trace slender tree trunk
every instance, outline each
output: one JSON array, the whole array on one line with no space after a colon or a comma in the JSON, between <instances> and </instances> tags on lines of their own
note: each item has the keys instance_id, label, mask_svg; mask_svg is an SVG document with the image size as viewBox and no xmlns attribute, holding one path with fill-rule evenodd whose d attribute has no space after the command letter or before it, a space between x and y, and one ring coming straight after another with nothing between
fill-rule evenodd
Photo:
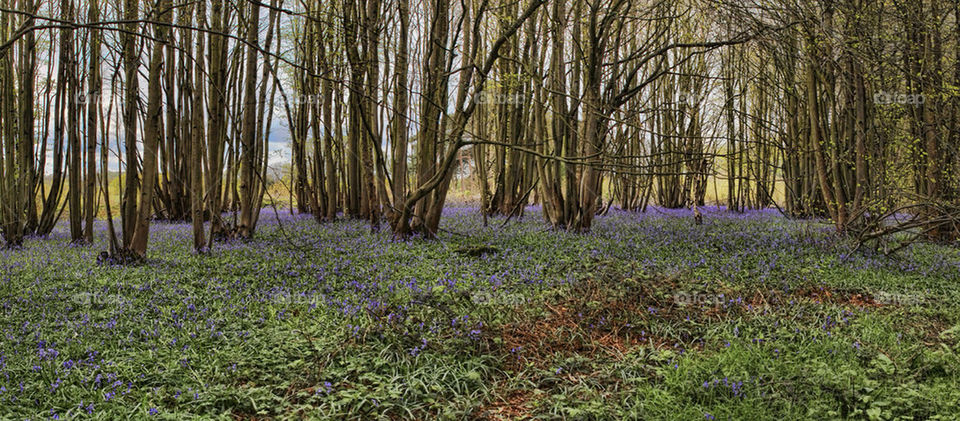
<instances>
[{"instance_id":1,"label":"slender tree trunk","mask_svg":"<svg viewBox=\"0 0 960 421\"><path fill-rule=\"evenodd\" d=\"M158 155L160 143L163 142L161 129L162 121L161 90L160 79L163 71L165 46L169 41L169 28L166 24L171 22L170 0L161 0L151 14L155 16L158 22L154 27L154 34L158 41L153 47L149 64L148 77L147 108L144 131L143 172L143 180L137 212L136 227L131 241L130 250L134 253L136 258L142 259L146 257L147 244L149 235L149 229L156 189L156 183L158 176Z\"/></svg>"},{"instance_id":2,"label":"slender tree trunk","mask_svg":"<svg viewBox=\"0 0 960 421\"><path fill-rule=\"evenodd\" d=\"M204 141L205 137L204 110L204 83L205 79L204 58L204 36L197 36L195 54L194 73L195 79L192 88L192 126L190 140L189 169L190 179L190 205L194 242L194 251L199 252L204 250L206 245L203 214L204 210L203 199L204 194L203 169ZM206 2L199 2L197 6L198 25L205 26L206 22Z\"/></svg>"},{"instance_id":3,"label":"slender tree trunk","mask_svg":"<svg viewBox=\"0 0 960 421\"><path fill-rule=\"evenodd\" d=\"M139 178L137 144L137 107L139 95L139 50L137 44L139 39L136 35L138 30L136 21L139 17L139 0L124 0L124 19L129 22L124 25L125 33L121 35L125 85L123 105L124 139L124 150L126 169L124 177L124 191L122 197L122 207L121 218L123 245L125 249L131 246L137 219L137 193L139 189Z\"/></svg>"},{"instance_id":4,"label":"slender tree trunk","mask_svg":"<svg viewBox=\"0 0 960 421\"><path fill-rule=\"evenodd\" d=\"M81 183L82 176L81 169L81 141L79 135L77 96L79 92L76 68L76 56L74 52L74 30L70 28L60 29L60 43L59 50L60 54L59 67L61 78L61 83L65 83L66 125L66 137L69 148L68 154L69 160L68 182L69 222L72 243L81 243L83 239L82 224L83 218L81 204L83 189ZM66 21L71 22L75 20L74 7L71 0L60 0L60 11L62 18Z\"/></svg>"},{"instance_id":5,"label":"slender tree trunk","mask_svg":"<svg viewBox=\"0 0 960 421\"><path fill-rule=\"evenodd\" d=\"M393 144L393 184L392 189L394 209L402 206L406 199L407 179L407 160L408 136L407 114L409 110L408 96L409 38L409 21L410 17L409 0L398 0L399 26L399 38L397 44L398 51L395 66L396 79L394 93L394 112L391 123L391 136Z\"/></svg>"},{"instance_id":6,"label":"slender tree trunk","mask_svg":"<svg viewBox=\"0 0 960 421\"><path fill-rule=\"evenodd\" d=\"M96 200L95 193L97 184L96 179L96 149L98 142L98 117L102 103L101 98L101 84L100 58L101 30L91 29L89 36L89 65L87 103L86 138L86 185L84 195L85 213L85 224L83 234L84 241L92 244L94 240L93 231L94 220L96 215ZM99 21L99 5L98 0L89 0L88 19L91 23Z\"/></svg>"},{"instance_id":7,"label":"slender tree trunk","mask_svg":"<svg viewBox=\"0 0 960 421\"><path fill-rule=\"evenodd\" d=\"M242 114L241 138L240 172L240 221L238 227L238 234L243 238L252 238L255 229L254 222L256 217L254 207L256 203L256 172L258 167L256 150L257 130L257 98L256 94L257 72L257 63L259 40L259 34L260 6L258 2L253 2L248 5L250 9L246 38L247 44L247 53L243 92L244 98Z\"/></svg>"}]
</instances>

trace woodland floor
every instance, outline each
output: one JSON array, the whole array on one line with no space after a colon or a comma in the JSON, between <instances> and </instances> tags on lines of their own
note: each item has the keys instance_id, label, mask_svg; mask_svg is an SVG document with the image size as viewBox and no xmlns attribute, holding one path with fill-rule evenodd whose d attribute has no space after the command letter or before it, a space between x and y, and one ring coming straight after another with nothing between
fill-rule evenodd
<instances>
[{"instance_id":1,"label":"woodland floor","mask_svg":"<svg viewBox=\"0 0 960 421\"><path fill-rule=\"evenodd\" d=\"M27 241L23 250L0 250L0 419L233 419L649 419L954 419L960 406L960 249L918 244L889 257L852 249L822 221L793 221L768 210L734 214L707 208L703 225L694 225L689 212L652 209L645 214L614 211L597 219L592 234L580 235L550 230L536 207L500 228L503 218L492 218L485 228L475 207L446 209L439 241L393 241L388 230L373 234L365 222L343 221L319 226L310 216L264 213L255 241L217 244L208 256L192 255L190 225L159 223L153 225L147 264L134 267L98 266L95 259L105 243L102 229L96 246L70 246L65 232Z\"/></svg>"}]
</instances>

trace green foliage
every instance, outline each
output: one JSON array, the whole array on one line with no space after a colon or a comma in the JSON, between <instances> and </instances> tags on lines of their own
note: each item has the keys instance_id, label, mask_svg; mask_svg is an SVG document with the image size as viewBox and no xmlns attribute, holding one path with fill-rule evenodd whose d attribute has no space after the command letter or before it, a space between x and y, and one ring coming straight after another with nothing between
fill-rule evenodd
<instances>
[{"instance_id":1,"label":"green foliage","mask_svg":"<svg viewBox=\"0 0 960 421\"><path fill-rule=\"evenodd\" d=\"M579 235L545 229L537 212L500 230L480 227L479 217L469 209L446 220L440 241L395 242L387 232L371 234L363 221L317 225L310 216L277 218L265 212L258 237L250 242L219 244L206 256L191 255L188 226L157 223L147 264L134 267L96 267L97 248L67 246L67 238L30 239L21 251L0 251L0 334L0 418L113 419L154 415L160 419L372 419L474 419L480 417L568 419L817 419L845 417L882 420L950 418L960 404L958 347L957 250L927 245L911 247L896 261L859 253L845 259L847 247L823 226L760 214L745 218L708 214L704 226L692 225L687 217L620 213L599 220L591 235Z\"/></svg>"}]
</instances>

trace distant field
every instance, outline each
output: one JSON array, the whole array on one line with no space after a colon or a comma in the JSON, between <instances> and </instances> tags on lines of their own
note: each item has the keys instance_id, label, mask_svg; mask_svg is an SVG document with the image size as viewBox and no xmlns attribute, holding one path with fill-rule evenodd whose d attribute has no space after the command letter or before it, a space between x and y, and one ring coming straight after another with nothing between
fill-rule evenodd
<instances>
[{"instance_id":1,"label":"distant field","mask_svg":"<svg viewBox=\"0 0 960 421\"><path fill-rule=\"evenodd\" d=\"M733 215L707 208L704 225L694 225L688 211L613 212L596 220L594 232L583 236L548 229L537 207L499 231L500 217L484 228L475 207L447 208L439 241L393 241L387 229L372 235L366 222L349 220L318 226L311 217L264 212L255 241L217 244L209 257L192 255L189 225L154 223L146 265L127 268L96 266L96 256L105 245L103 226L95 246L74 248L65 232L27 241L24 251L0 250L0 419L226 419L638 419L954 419L960 406L960 282L960 250L919 244L890 259L862 252L854 253L821 221L789 221L768 210Z\"/></svg>"},{"instance_id":2,"label":"distant field","mask_svg":"<svg viewBox=\"0 0 960 421\"><path fill-rule=\"evenodd\" d=\"M456 179L452 182L451 191L447 194L450 201L458 203L479 203L479 191L475 178L471 176L464 179ZM273 203L280 207L289 207L290 201L290 179L277 179L273 178L263 200L266 205ZM727 180L723 177L711 176L708 181L708 187L706 192L705 199L708 204L726 204L727 190ZM108 188L111 210L116 218L120 207L120 197L123 187L123 175L111 173ZM98 201L97 218L106 218L107 213L102 198L102 191L98 185ZM782 203L784 195L782 182L777 182L773 196L776 201ZM67 219L69 215L69 209L65 208L61 219ZM64 186L64 199L69 187ZM610 187L605 186L608 192Z\"/></svg>"}]
</instances>

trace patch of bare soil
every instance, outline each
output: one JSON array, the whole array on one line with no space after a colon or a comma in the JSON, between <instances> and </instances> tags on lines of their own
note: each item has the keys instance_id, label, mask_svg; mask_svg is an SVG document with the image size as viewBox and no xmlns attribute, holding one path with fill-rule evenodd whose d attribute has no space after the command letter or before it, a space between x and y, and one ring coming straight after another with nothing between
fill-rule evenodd
<instances>
[{"instance_id":1,"label":"patch of bare soil","mask_svg":"<svg viewBox=\"0 0 960 421\"><path fill-rule=\"evenodd\" d=\"M526 390L514 390L491 403L475 415L476 419L496 421L505 420L523 420L531 418L530 411L531 392Z\"/></svg>"},{"instance_id":2,"label":"patch of bare soil","mask_svg":"<svg viewBox=\"0 0 960 421\"><path fill-rule=\"evenodd\" d=\"M502 340L500 351L511 356L506 360L514 367L529 363L540 367L554 355L580 355L593 358L602 357L618 358L635 347L644 345L665 348L679 342L681 338L663 338L654 336L638 327L651 318L657 318L659 323L669 323L684 319L685 314L663 290L669 290L672 279L612 286L596 280L584 280L563 296L543 304L545 311L531 318L503 325L500 332Z\"/></svg>"}]
</instances>

